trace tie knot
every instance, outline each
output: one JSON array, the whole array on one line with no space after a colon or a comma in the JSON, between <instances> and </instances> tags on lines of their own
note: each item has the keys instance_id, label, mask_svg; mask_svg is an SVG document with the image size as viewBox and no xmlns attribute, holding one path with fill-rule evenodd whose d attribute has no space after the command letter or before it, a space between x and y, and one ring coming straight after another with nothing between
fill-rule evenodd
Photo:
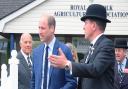
<instances>
[{"instance_id":1,"label":"tie knot","mask_svg":"<svg viewBox=\"0 0 128 89\"><path fill-rule=\"evenodd\" d=\"M93 46L93 44L90 44L89 49L89 50L93 50L91 49Z\"/></svg>"},{"instance_id":2,"label":"tie knot","mask_svg":"<svg viewBox=\"0 0 128 89\"><path fill-rule=\"evenodd\" d=\"M118 64L118 65L122 66L123 65L120 61Z\"/></svg>"},{"instance_id":3,"label":"tie knot","mask_svg":"<svg viewBox=\"0 0 128 89\"><path fill-rule=\"evenodd\" d=\"M92 45L94 44L90 44L90 47L94 46Z\"/></svg>"},{"instance_id":4,"label":"tie knot","mask_svg":"<svg viewBox=\"0 0 128 89\"><path fill-rule=\"evenodd\" d=\"M29 57L28 55L27 60L30 61L31 59L30 55Z\"/></svg>"},{"instance_id":5,"label":"tie knot","mask_svg":"<svg viewBox=\"0 0 128 89\"><path fill-rule=\"evenodd\" d=\"M27 60L29 68L30 70L32 65L30 55L29 57L28 55Z\"/></svg>"},{"instance_id":6,"label":"tie knot","mask_svg":"<svg viewBox=\"0 0 128 89\"><path fill-rule=\"evenodd\" d=\"M46 49L50 48L48 47L50 46L46 45Z\"/></svg>"},{"instance_id":7,"label":"tie knot","mask_svg":"<svg viewBox=\"0 0 128 89\"><path fill-rule=\"evenodd\" d=\"M27 59L31 58L29 57L28 55Z\"/></svg>"},{"instance_id":8,"label":"tie knot","mask_svg":"<svg viewBox=\"0 0 128 89\"><path fill-rule=\"evenodd\" d=\"M47 44L45 49L47 53L48 51L49 46Z\"/></svg>"}]
</instances>

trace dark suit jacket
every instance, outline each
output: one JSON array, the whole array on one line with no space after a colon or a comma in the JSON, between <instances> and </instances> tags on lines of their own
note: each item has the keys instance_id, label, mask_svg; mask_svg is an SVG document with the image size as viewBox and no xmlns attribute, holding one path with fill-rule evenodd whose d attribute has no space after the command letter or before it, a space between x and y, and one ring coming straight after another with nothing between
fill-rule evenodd
<instances>
[{"instance_id":1,"label":"dark suit jacket","mask_svg":"<svg viewBox=\"0 0 128 89\"><path fill-rule=\"evenodd\" d=\"M18 65L18 89L30 89L31 73L31 71L30 71L27 63L24 57L21 52L18 52L17 58L18 58L20 63Z\"/></svg>"},{"instance_id":2,"label":"dark suit jacket","mask_svg":"<svg viewBox=\"0 0 128 89\"><path fill-rule=\"evenodd\" d=\"M94 45L94 49L93 53L89 58L89 60L86 64L85 62L80 64L74 63L72 63L72 72L73 76L77 76L80 77L81 81L80 79L81 83L79 89L113 89L114 83L114 71L115 55L114 46L112 41L107 38L103 35L96 41L96 43Z\"/></svg>"},{"instance_id":3,"label":"dark suit jacket","mask_svg":"<svg viewBox=\"0 0 128 89\"><path fill-rule=\"evenodd\" d=\"M50 76L49 80L50 78L49 83L49 89L76 89L77 83L75 77L74 79L72 75L70 75L69 71L66 71L63 69L56 68L51 66L50 69L49 77ZM42 69L43 65L42 67L43 62L42 64L43 60L44 44L39 45L36 49L33 50L33 69L32 80L32 84L31 89L41 89L42 81ZM58 55L58 48L61 48L68 59L72 60L72 55L70 49L62 43L57 40L56 41L54 45L53 52L53 54Z\"/></svg>"},{"instance_id":4,"label":"dark suit jacket","mask_svg":"<svg viewBox=\"0 0 128 89\"><path fill-rule=\"evenodd\" d=\"M115 63L115 84L114 82L115 86L115 89L128 89L128 74L123 73L125 74L123 74L122 82L118 73L118 65L119 64ZM125 68L128 68L128 58L125 66Z\"/></svg>"}]
</instances>

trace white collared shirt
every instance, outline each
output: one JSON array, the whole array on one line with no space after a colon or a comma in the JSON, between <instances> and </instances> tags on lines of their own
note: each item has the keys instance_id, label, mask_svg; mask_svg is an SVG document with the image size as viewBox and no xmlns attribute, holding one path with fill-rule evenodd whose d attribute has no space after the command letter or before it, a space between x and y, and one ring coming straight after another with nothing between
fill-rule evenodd
<instances>
[{"instance_id":1,"label":"white collared shirt","mask_svg":"<svg viewBox=\"0 0 128 89\"><path fill-rule=\"evenodd\" d=\"M52 55L53 50L56 38L54 37L50 43L48 45L49 49L48 47L48 56ZM43 58L43 64L42 77L42 82L41 89L43 89L44 77L44 67L45 63L44 65L45 61L45 57L46 49L45 51L47 44L45 43L44 51ZM48 70L47 83L47 89L48 89L49 79L50 65L50 61L48 61Z\"/></svg>"},{"instance_id":2,"label":"white collared shirt","mask_svg":"<svg viewBox=\"0 0 128 89\"><path fill-rule=\"evenodd\" d=\"M127 59L126 58L126 56L122 62L121 61L121 66L122 70L124 70L126 65ZM118 64L118 71L120 67L119 66ZM118 63L119 65L119 62Z\"/></svg>"},{"instance_id":3,"label":"white collared shirt","mask_svg":"<svg viewBox=\"0 0 128 89\"><path fill-rule=\"evenodd\" d=\"M20 50L25 59L28 65L28 62L27 57L29 56L31 59L30 54L28 55L25 54L22 49ZM32 65L32 61L30 59L30 61Z\"/></svg>"},{"instance_id":4,"label":"white collared shirt","mask_svg":"<svg viewBox=\"0 0 128 89\"><path fill-rule=\"evenodd\" d=\"M93 44L93 47L94 45L99 38L99 37L103 35L103 33L99 34L92 42L91 40L91 44Z\"/></svg>"}]
</instances>

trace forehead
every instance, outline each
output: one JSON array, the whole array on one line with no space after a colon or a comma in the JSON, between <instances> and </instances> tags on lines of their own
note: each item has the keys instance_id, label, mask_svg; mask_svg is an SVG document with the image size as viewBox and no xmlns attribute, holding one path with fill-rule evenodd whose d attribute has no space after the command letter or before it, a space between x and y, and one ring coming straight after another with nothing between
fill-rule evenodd
<instances>
[{"instance_id":1,"label":"forehead","mask_svg":"<svg viewBox=\"0 0 128 89\"><path fill-rule=\"evenodd\" d=\"M32 37L30 36L24 36L22 39L22 41L32 41Z\"/></svg>"},{"instance_id":2,"label":"forehead","mask_svg":"<svg viewBox=\"0 0 128 89\"><path fill-rule=\"evenodd\" d=\"M91 23L96 22L90 19L87 19L84 21L86 25L86 23Z\"/></svg>"},{"instance_id":3,"label":"forehead","mask_svg":"<svg viewBox=\"0 0 128 89\"><path fill-rule=\"evenodd\" d=\"M84 22L91 21L88 19L86 19Z\"/></svg>"},{"instance_id":4,"label":"forehead","mask_svg":"<svg viewBox=\"0 0 128 89\"><path fill-rule=\"evenodd\" d=\"M115 50L122 51L126 50L127 49L121 48L115 48Z\"/></svg>"},{"instance_id":5,"label":"forehead","mask_svg":"<svg viewBox=\"0 0 128 89\"><path fill-rule=\"evenodd\" d=\"M45 25L49 24L48 23L48 18L46 16L42 16L44 17L41 17L39 24L40 26Z\"/></svg>"}]
</instances>

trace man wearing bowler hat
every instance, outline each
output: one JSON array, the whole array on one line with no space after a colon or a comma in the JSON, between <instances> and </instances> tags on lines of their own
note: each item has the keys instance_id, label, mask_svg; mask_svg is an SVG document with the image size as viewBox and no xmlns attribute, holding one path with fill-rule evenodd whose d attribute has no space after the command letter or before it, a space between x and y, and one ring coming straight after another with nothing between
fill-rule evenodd
<instances>
[{"instance_id":1,"label":"man wearing bowler hat","mask_svg":"<svg viewBox=\"0 0 128 89\"><path fill-rule=\"evenodd\" d=\"M127 50L128 48L126 39L116 39L115 42L115 55L116 53L115 57L116 55L115 71L115 84L114 82L115 86L115 89L128 89L128 59L126 55L127 54Z\"/></svg>"},{"instance_id":2,"label":"man wearing bowler hat","mask_svg":"<svg viewBox=\"0 0 128 89\"><path fill-rule=\"evenodd\" d=\"M106 23L110 23L111 21L107 19L106 10L104 7L104 6L97 4L92 4L87 8L86 15L81 18L81 22L82 20L84 23L83 29L85 34L85 39L89 40L91 45L89 50L88 54L83 63L77 63L68 61L63 52L60 48L59 51L60 56L55 55L51 55L49 58L50 61L52 66L60 68L65 68L65 69L70 71L70 73L74 76L79 77L81 83L79 83L79 89L113 89L114 87L114 71L115 55L114 46L113 42L109 39L103 34L105 30L106 26Z\"/></svg>"}]
</instances>

